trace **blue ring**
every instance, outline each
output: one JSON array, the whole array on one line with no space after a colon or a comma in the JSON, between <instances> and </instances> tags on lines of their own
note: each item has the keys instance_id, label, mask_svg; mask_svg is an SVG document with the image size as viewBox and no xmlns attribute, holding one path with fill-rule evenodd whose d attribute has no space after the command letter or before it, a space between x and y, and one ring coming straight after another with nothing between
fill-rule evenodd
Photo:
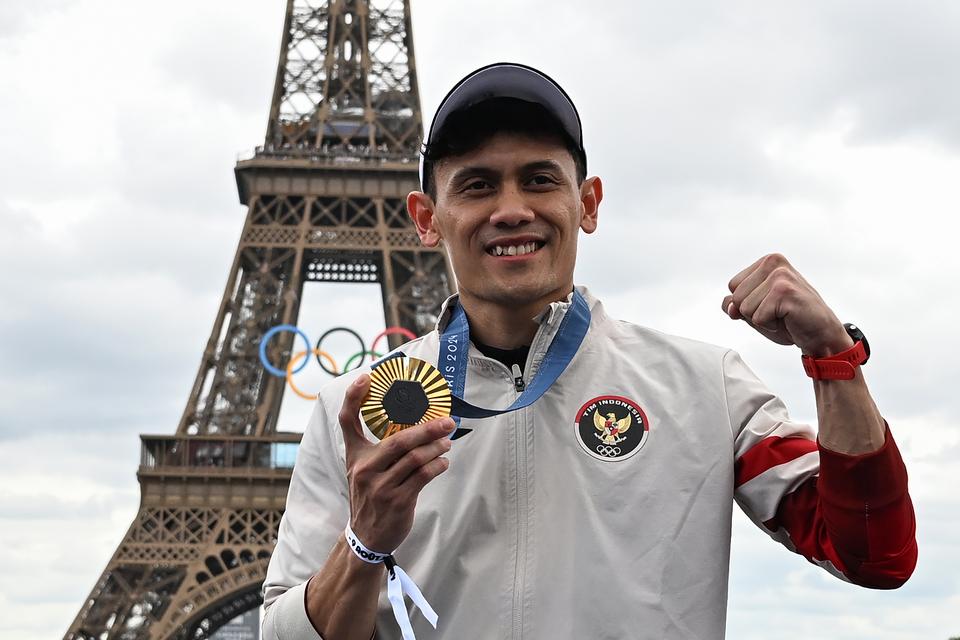
<instances>
[{"instance_id":1,"label":"blue ring","mask_svg":"<svg viewBox=\"0 0 960 640\"><path fill-rule=\"evenodd\" d=\"M273 375L277 377L286 378L286 371L274 367L267 359L266 350L267 344L272 336L281 331L291 331L301 336L306 341L308 354L311 349L311 342L305 333L294 325L286 324L282 324L272 328L260 339L259 354L260 360L266 369ZM296 369L291 373L297 373L307 366L311 358L304 358L303 363Z\"/></svg>"}]
</instances>

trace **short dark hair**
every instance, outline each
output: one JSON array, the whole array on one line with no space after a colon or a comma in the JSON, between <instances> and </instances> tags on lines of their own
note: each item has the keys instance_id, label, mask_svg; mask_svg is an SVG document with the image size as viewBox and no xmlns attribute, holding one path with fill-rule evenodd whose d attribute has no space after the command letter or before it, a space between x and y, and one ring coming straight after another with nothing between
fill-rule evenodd
<instances>
[{"instance_id":1,"label":"short dark hair","mask_svg":"<svg viewBox=\"0 0 960 640\"><path fill-rule=\"evenodd\" d=\"M449 116L438 138L423 148L424 164L424 191L435 201L437 192L433 173L438 163L445 158L459 156L473 151L498 133L511 133L527 135L533 137L555 137L562 141L574 160L578 185L586 179L586 169L577 145L546 108L538 104L513 98L494 98L454 113Z\"/></svg>"}]
</instances>

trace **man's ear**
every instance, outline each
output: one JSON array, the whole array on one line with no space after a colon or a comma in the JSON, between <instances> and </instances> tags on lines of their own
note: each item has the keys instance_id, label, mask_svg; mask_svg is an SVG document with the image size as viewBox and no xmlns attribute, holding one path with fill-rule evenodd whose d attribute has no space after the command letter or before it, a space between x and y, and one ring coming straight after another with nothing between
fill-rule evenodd
<instances>
[{"instance_id":1,"label":"man's ear","mask_svg":"<svg viewBox=\"0 0 960 640\"><path fill-rule=\"evenodd\" d=\"M595 176L586 179L581 185L580 190L580 194L582 209L582 214L580 224L581 229L586 233L592 233L596 230L598 222L598 209L603 196L603 189L601 179Z\"/></svg>"},{"instance_id":2,"label":"man's ear","mask_svg":"<svg viewBox=\"0 0 960 640\"><path fill-rule=\"evenodd\" d=\"M434 223L434 203L431 197L425 193L418 191L408 193L407 200L407 210L415 226L422 245L426 247L437 247L441 237Z\"/></svg>"}]
</instances>

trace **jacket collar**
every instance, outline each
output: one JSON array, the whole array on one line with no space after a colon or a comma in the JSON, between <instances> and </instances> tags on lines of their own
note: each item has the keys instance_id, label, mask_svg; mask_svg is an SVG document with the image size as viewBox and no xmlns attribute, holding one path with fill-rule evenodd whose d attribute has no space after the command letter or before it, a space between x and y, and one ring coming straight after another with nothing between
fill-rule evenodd
<instances>
[{"instance_id":1,"label":"jacket collar","mask_svg":"<svg viewBox=\"0 0 960 640\"><path fill-rule=\"evenodd\" d=\"M546 325L551 328L557 327L571 305L573 296L572 291L565 300L553 302L532 319L540 325ZM459 299L456 293L447 298L442 304L435 327L441 334L449 322L453 307ZM585 299L592 314L602 313L602 308L598 299L591 294L587 287L580 285L574 286Z\"/></svg>"}]
</instances>

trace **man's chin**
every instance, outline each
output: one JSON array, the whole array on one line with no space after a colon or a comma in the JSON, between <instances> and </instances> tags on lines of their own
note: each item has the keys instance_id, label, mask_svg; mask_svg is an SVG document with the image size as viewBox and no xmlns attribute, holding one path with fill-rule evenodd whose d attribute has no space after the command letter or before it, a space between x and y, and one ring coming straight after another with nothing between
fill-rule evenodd
<instances>
[{"instance_id":1,"label":"man's chin","mask_svg":"<svg viewBox=\"0 0 960 640\"><path fill-rule=\"evenodd\" d=\"M496 283L500 286L488 286L482 295L478 297L490 303L502 306L524 306L535 303L548 297L555 291L555 287L546 286L542 283L508 282L510 283Z\"/></svg>"}]
</instances>

